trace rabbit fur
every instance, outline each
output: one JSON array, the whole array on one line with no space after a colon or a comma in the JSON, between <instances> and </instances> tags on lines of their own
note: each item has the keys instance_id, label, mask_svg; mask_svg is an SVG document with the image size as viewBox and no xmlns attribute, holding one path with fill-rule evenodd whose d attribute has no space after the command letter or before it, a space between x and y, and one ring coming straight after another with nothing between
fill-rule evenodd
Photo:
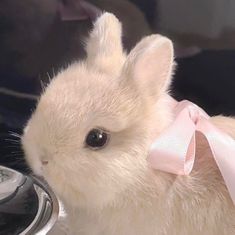
<instances>
[{"instance_id":1,"label":"rabbit fur","mask_svg":"<svg viewBox=\"0 0 235 235\"><path fill-rule=\"evenodd\" d=\"M127 56L123 49L121 39L122 34L121 23L113 14L105 13L96 21L87 41L86 48L87 56L85 60L74 63L58 73L43 93L34 112L25 129L22 138L22 143L28 163L36 174L43 176L64 204L68 215L67 221L72 235L206 235L235 235L235 209L216 164L212 158L206 140L202 137L197 147L197 159L193 172L188 176L178 176L151 169L146 160L151 143L171 122L175 116L170 103L170 98L168 90L171 80L174 67L173 45L169 39L160 35L153 35L143 38L131 51ZM95 151L85 147L84 141L88 132L95 127L101 127L110 133L109 143L103 148ZM210 118L214 124L235 138L235 119L219 116Z\"/></svg>"}]
</instances>

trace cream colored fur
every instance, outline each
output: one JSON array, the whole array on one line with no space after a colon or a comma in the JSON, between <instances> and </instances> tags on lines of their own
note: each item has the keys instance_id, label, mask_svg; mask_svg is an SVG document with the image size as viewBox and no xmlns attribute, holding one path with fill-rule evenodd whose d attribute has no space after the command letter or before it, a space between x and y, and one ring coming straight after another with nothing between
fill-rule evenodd
<instances>
[{"instance_id":1,"label":"cream colored fur","mask_svg":"<svg viewBox=\"0 0 235 235\"><path fill-rule=\"evenodd\" d=\"M80 62L74 63L55 77L41 97L36 110L29 121L22 139L27 161L36 173L44 176L54 190L64 203L68 214L68 221L72 235L235 235L235 209L216 165L210 156L210 152L204 139L198 144L197 153L198 157L193 171L190 176L178 176L152 170L148 165L146 159L153 136L158 136L172 120L174 115L168 99L167 89L171 80L173 65L173 47L170 40L160 35L153 35L145 38L126 56L122 49L121 36L121 25L114 15L105 12L96 22L87 42L87 60ZM101 150L93 151L83 145L87 134L93 127L102 127L110 132L111 137L107 146ZM215 117L211 120L220 128L226 131L235 138L235 119L220 117ZM48 165L43 165L41 161L48 161Z\"/></svg>"}]
</instances>

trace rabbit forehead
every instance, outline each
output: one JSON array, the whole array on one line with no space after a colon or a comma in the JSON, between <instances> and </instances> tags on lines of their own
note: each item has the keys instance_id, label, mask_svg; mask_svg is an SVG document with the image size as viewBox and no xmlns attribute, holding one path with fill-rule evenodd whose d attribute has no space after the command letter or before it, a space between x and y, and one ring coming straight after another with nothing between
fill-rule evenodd
<instances>
[{"instance_id":1,"label":"rabbit forehead","mask_svg":"<svg viewBox=\"0 0 235 235\"><path fill-rule=\"evenodd\" d=\"M97 127L101 127L110 131L118 131L125 128L128 122L129 117L133 115L136 110L136 106L138 103L138 99L135 94L126 88L120 88L117 79L95 71L75 70L69 69L61 73L49 86L45 93L41 98L35 113L35 119L42 120L40 121L45 127L46 131L54 132L54 134L62 135L64 136L69 130L79 132L83 135L92 128Z\"/></svg>"}]
</instances>

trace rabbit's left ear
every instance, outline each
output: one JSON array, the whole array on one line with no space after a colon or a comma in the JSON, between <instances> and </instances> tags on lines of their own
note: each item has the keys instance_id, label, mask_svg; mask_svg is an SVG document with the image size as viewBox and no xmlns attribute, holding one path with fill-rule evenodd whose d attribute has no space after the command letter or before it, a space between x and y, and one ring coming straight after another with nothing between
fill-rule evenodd
<instances>
[{"instance_id":1,"label":"rabbit's left ear","mask_svg":"<svg viewBox=\"0 0 235 235\"><path fill-rule=\"evenodd\" d=\"M87 54L87 61L92 65L90 66L95 66L102 71L112 74L119 72L124 62L125 58L122 45L122 29L121 24L117 18L113 14L109 13L103 13L97 20L94 24L93 30L92 30L88 39L86 48Z\"/></svg>"},{"instance_id":2,"label":"rabbit's left ear","mask_svg":"<svg viewBox=\"0 0 235 235\"><path fill-rule=\"evenodd\" d=\"M134 86L145 96L151 97L155 100L161 94L166 91L170 84L171 80L172 73L174 66L174 60L173 45L171 41L167 38L160 35L153 35L143 38L132 50L128 56L125 64L123 70L124 83L128 82L128 85Z\"/></svg>"}]
</instances>

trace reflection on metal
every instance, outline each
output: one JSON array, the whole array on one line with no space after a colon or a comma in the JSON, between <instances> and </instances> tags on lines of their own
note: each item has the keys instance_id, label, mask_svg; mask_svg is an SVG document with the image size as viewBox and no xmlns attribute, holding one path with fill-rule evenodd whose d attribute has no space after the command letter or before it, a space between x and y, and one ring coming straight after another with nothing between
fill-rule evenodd
<instances>
[{"instance_id":1,"label":"reflection on metal","mask_svg":"<svg viewBox=\"0 0 235 235\"><path fill-rule=\"evenodd\" d=\"M59 210L59 205L57 200L53 192L49 189L44 187L38 179L35 179L36 183L34 186L36 192L38 197L39 202L37 215L33 221L20 235L33 235L31 234L40 235L45 235L51 230L58 218Z\"/></svg>"},{"instance_id":2,"label":"reflection on metal","mask_svg":"<svg viewBox=\"0 0 235 235\"><path fill-rule=\"evenodd\" d=\"M54 194L49 187L44 181L34 177L28 176L9 168L0 165L0 222L0 234L8 234L31 235L46 235L53 227L58 219L60 206L58 201Z\"/></svg>"}]
</instances>

